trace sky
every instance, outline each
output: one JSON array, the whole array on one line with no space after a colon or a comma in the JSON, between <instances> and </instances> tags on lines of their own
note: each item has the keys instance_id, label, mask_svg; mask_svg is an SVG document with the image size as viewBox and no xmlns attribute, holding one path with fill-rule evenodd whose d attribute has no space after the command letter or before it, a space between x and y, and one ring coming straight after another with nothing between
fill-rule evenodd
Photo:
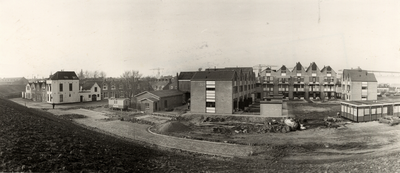
<instances>
[{"instance_id":1,"label":"sky","mask_svg":"<svg viewBox=\"0 0 400 173\"><path fill-rule=\"evenodd\" d=\"M108 77L119 77L125 71L136 70L145 76L156 76L159 67L162 75L174 75L182 71L195 71L200 68L245 67L252 67L260 64L265 65L294 67L297 61L306 66L315 61L321 69L329 64L335 71L358 67L369 70L392 71L400 71L400 2L396 0L381 1L369 0L246 0L239 1L226 0L142 0L45 0L18 0L0 0L0 77L47 77L58 70L73 71L104 71Z\"/></svg>"}]
</instances>

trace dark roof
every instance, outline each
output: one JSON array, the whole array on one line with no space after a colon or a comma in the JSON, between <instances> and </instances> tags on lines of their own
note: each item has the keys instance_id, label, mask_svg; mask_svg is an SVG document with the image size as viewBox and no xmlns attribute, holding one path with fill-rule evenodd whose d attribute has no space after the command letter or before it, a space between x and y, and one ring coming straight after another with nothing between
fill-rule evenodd
<instances>
[{"instance_id":1,"label":"dark roof","mask_svg":"<svg viewBox=\"0 0 400 173\"><path fill-rule=\"evenodd\" d=\"M224 68L209 68L204 71L232 71L241 72L239 71L246 72L253 72L253 68L251 67L228 67Z\"/></svg>"},{"instance_id":2,"label":"dark roof","mask_svg":"<svg viewBox=\"0 0 400 173\"><path fill-rule=\"evenodd\" d=\"M318 67L315 62L312 62L308 68L307 68L306 72L308 72L311 68L312 71L316 71L318 68Z\"/></svg>"},{"instance_id":3,"label":"dark roof","mask_svg":"<svg viewBox=\"0 0 400 173\"><path fill-rule=\"evenodd\" d=\"M176 90L159 90L155 91L145 91L138 94L133 97L137 97L144 94L149 93L155 96L160 98L164 97L175 96L179 95L183 95L183 92Z\"/></svg>"},{"instance_id":4,"label":"dark roof","mask_svg":"<svg viewBox=\"0 0 400 173\"><path fill-rule=\"evenodd\" d=\"M95 83L98 83L95 81L86 81L82 84L79 85L82 86L82 90L90 90Z\"/></svg>"},{"instance_id":5,"label":"dark roof","mask_svg":"<svg viewBox=\"0 0 400 173\"><path fill-rule=\"evenodd\" d=\"M56 74L51 75L50 80L77 80L79 79L74 71L59 71L55 73Z\"/></svg>"},{"instance_id":6,"label":"dark roof","mask_svg":"<svg viewBox=\"0 0 400 173\"><path fill-rule=\"evenodd\" d=\"M287 70L286 66L284 65L279 69L282 70Z\"/></svg>"},{"instance_id":7,"label":"dark roof","mask_svg":"<svg viewBox=\"0 0 400 173\"><path fill-rule=\"evenodd\" d=\"M324 70L328 71L332 71L332 68L329 66L324 66L321 70L322 73Z\"/></svg>"},{"instance_id":8,"label":"dark roof","mask_svg":"<svg viewBox=\"0 0 400 173\"><path fill-rule=\"evenodd\" d=\"M348 76L351 80L351 81L362 82L377 82L377 81L374 74L373 73L369 73L365 70L357 69L344 69L343 72L344 77Z\"/></svg>"},{"instance_id":9,"label":"dark roof","mask_svg":"<svg viewBox=\"0 0 400 173\"><path fill-rule=\"evenodd\" d=\"M234 76L236 72L231 70L222 70L220 71L203 71L195 73L193 77L192 76L192 81L229 81L233 80Z\"/></svg>"},{"instance_id":10,"label":"dark roof","mask_svg":"<svg viewBox=\"0 0 400 173\"><path fill-rule=\"evenodd\" d=\"M196 72L180 72L179 77L178 75L178 80L189 80L193 77Z\"/></svg>"},{"instance_id":11,"label":"dark roof","mask_svg":"<svg viewBox=\"0 0 400 173\"><path fill-rule=\"evenodd\" d=\"M156 91L147 91L159 97L167 97L171 96L182 95L183 93L183 92L176 90L160 90Z\"/></svg>"},{"instance_id":12,"label":"dark roof","mask_svg":"<svg viewBox=\"0 0 400 173\"><path fill-rule=\"evenodd\" d=\"M303 67L302 66L300 62L299 61L296 65L296 69L297 71L301 71Z\"/></svg>"}]
</instances>

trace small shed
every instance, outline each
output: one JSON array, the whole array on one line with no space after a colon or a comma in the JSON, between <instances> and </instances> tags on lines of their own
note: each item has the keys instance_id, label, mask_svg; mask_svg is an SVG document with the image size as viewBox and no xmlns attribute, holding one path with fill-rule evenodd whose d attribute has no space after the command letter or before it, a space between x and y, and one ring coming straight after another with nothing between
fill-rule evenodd
<instances>
[{"instance_id":1,"label":"small shed","mask_svg":"<svg viewBox=\"0 0 400 173\"><path fill-rule=\"evenodd\" d=\"M288 116L287 103L285 99L283 99L283 95L271 95L267 97L266 98L265 96L263 101L260 101L260 115L266 117L273 117L277 118L282 117L286 117Z\"/></svg>"},{"instance_id":2,"label":"small shed","mask_svg":"<svg viewBox=\"0 0 400 173\"><path fill-rule=\"evenodd\" d=\"M377 120L383 116L387 115L400 116L400 101L396 102L390 101L345 101L341 102L341 116L356 122L364 122Z\"/></svg>"},{"instance_id":3,"label":"small shed","mask_svg":"<svg viewBox=\"0 0 400 173\"><path fill-rule=\"evenodd\" d=\"M184 97L183 92L176 90L159 90L157 91L145 91L134 96L136 99L137 104L141 111L143 111L147 113L151 113L159 111L165 111L174 109L175 107L182 106Z\"/></svg>"},{"instance_id":4,"label":"small shed","mask_svg":"<svg viewBox=\"0 0 400 173\"><path fill-rule=\"evenodd\" d=\"M127 110L129 105L129 99L127 98L109 98L108 101L110 110L111 109L116 109Z\"/></svg>"}]
</instances>

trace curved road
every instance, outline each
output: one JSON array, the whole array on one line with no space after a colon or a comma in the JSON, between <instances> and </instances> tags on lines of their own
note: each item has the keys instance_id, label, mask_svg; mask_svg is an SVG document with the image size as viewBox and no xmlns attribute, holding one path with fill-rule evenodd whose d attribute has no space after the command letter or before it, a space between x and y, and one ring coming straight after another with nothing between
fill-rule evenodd
<instances>
[{"instance_id":1,"label":"curved road","mask_svg":"<svg viewBox=\"0 0 400 173\"><path fill-rule=\"evenodd\" d=\"M197 140L187 139L163 135L152 133L148 131L149 125L146 125L128 122L115 120L116 121L106 121L101 119L109 118L102 113L85 109L73 109L64 111L55 109L56 110L51 109L47 111L57 115L66 114L81 114L87 116L88 118L79 119L75 119L76 122L85 125L89 127L93 127L119 136L165 147L184 150L192 152L229 157L242 157L251 155L252 151L251 146L239 145L225 143L221 143Z\"/></svg>"}]
</instances>

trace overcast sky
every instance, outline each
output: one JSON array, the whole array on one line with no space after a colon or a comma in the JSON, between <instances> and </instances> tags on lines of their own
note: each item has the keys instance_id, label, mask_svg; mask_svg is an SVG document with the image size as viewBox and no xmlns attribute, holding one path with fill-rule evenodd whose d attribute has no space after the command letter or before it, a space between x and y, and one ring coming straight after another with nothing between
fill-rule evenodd
<instances>
[{"instance_id":1,"label":"overcast sky","mask_svg":"<svg viewBox=\"0 0 400 173\"><path fill-rule=\"evenodd\" d=\"M106 72L108 77L119 77L125 70L137 70L144 75L155 75L157 71L150 69L161 68L164 75L176 74L181 71L193 71L199 68L237 66L251 67L260 64L293 67L297 61L306 66L315 61L321 69L325 65L329 65L335 70L360 67L371 70L400 71L400 4L399 0L387 1L365 0L271 0L249 1L186 0L180 1L159 0L155 1L117 0L88 0L26 1L0 0L0 77L33 76L46 77L51 73L62 69L75 71L86 70L93 71L97 70Z\"/></svg>"}]
</instances>

